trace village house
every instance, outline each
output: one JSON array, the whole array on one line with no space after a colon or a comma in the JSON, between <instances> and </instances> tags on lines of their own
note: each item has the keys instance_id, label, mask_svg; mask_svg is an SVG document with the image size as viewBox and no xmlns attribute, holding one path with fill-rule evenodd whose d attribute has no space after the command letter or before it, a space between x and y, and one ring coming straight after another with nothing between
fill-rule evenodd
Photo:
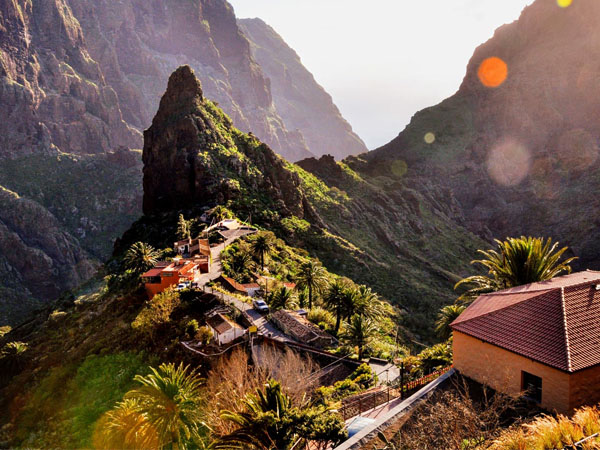
<instances>
[{"instance_id":1,"label":"village house","mask_svg":"<svg viewBox=\"0 0 600 450\"><path fill-rule=\"evenodd\" d=\"M206 319L207 324L213 333L213 336L216 342L220 345L224 345L229 343L245 334L245 330L239 325L220 313L217 313Z\"/></svg>"},{"instance_id":2,"label":"village house","mask_svg":"<svg viewBox=\"0 0 600 450\"><path fill-rule=\"evenodd\" d=\"M522 392L544 408L566 414L583 405L591 405L600 402L600 272L584 271L540 282L508 289L479 296L452 324L453 334L454 368L462 374L495 389L512 395Z\"/></svg>"},{"instance_id":3,"label":"village house","mask_svg":"<svg viewBox=\"0 0 600 450\"><path fill-rule=\"evenodd\" d=\"M193 239L189 238L178 241L174 243L174 248L178 255L179 256L186 259L192 259L199 265L200 269L203 273L207 273L210 271L211 257L211 252L208 239Z\"/></svg>"},{"instance_id":4,"label":"village house","mask_svg":"<svg viewBox=\"0 0 600 450\"><path fill-rule=\"evenodd\" d=\"M320 348L324 348L333 346L338 343L335 338L319 328L307 319L304 314L296 311L280 310L272 314L272 319L278 328L285 333L302 343Z\"/></svg>"},{"instance_id":5,"label":"village house","mask_svg":"<svg viewBox=\"0 0 600 450\"><path fill-rule=\"evenodd\" d=\"M140 276L144 284L147 294L150 299L170 287L179 285L181 283L192 283L197 281L201 273L201 263L191 260L176 258L171 263L167 262L159 262L156 266Z\"/></svg>"}]
</instances>

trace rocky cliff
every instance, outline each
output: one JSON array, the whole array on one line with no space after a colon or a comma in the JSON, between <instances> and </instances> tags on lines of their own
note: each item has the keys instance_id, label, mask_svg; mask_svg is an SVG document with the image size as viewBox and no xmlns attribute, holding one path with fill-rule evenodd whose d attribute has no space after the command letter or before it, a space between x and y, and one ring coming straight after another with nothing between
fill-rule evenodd
<instances>
[{"instance_id":1,"label":"rocky cliff","mask_svg":"<svg viewBox=\"0 0 600 450\"><path fill-rule=\"evenodd\" d=\"M367 165L358 160L350 161L352 166L373 176L382 176L408 183L421 192L429 192L429 186L452 192L467 228L486 239L522 234L551 236L572 248L573 253L581 257L581 267L600 268L599 188L598 143L600 139L598 81L600 37L596 23L600 17L600 4L593 0L578 0L566 8L560 8L555 2L539 0L524 10L518 21L500 28L491 39L476 50L468 66L465 78L457 93L440 104L417 113L409 125L396 139L366 156ZM496 88L485 87L477 74L482 61L491 57L501 58L509 68L506 81Z\"/></svg>"},{"instance_id":2,"label":"rocky cliff","mask_svg":"<svg viewBox=\"0 0 600 450\"><path fill-rule=\"evenodd\" d=\"M69 259L56 256L50 243L67 235L78 256L92 266L109 256L113 243L141 213L141 160L139 152L126 150L143 146L142 130L149 126L170 73L182 63L191 64L202 77L205 89L233 119L237 127L254 133L287 158L295 160L311 156L301 130L289 128L273 100L269 81L252 55L249 42L238 26L232 7L224 0L127 1L45 0L33 2L24 0L0 0L0 186L35 203L46 226L51 217L55 225L46 227L47 239L31 239L30 230L14 227L9 231L37 251L50 256L54 266L68 272L73 264ZM49 275L42 270L30 272L30 279L3 277L0 287L10 287L13 306L25 296L31 303L35 297L47 299L49 294L27 287L47 284ZM52 276L57 292L81 282L81 277ZM24 248L16 247L14 256L20 260L31 260ZM13 239L7 230L0 228L0 239ZM22 208L24 203L13 203L14 208Z\"/></svg>"},{"instance_id":3,"label":"rocky cliff","mask_svg":"<svg viewBox=\"0 0 600 450\"><path fill-rule=\"evenodd\" d=\"M285 161L259 140L236 129L229 118L204 95L200 84L189 67L183 66L172 75L151 127L144 134L144 217L129 230L116 247L120 253L137 240L145 240L159 247L171 246L172 234L163 230L174 230L179 212L190 218L199 215L202 207L221 205L233 210L238 217L250 218L255 223L272 230L292 245L306 249L321 259L328 269L369 285L405 310L405 325L422 336L431 335L430 323L440 306L452 298L452 286L467 269L469 256L483 243L460 225L460 216L451 193L433 189L425 196L409 186L383 180L367 180L331 156L307 159L296 165Z\"/></svg>"},{"instance_id":4,"label":"rocky cliff","mask_svg":"<svg viewBox=\"0 0 600 450\"><path fill-rule=\"evenodd\" d=\"M339 159L368 151L365 144L352 130L351 126L341 115L330 96L316 81L311 73L305 68L296 52L288 46L275 30L260 19L243 19L238 21L244 34L250 41L253 55L269 79L274 102L288 130L300 130L313 154L319 156L330 154Z\"/></svg>"}]
</instances>

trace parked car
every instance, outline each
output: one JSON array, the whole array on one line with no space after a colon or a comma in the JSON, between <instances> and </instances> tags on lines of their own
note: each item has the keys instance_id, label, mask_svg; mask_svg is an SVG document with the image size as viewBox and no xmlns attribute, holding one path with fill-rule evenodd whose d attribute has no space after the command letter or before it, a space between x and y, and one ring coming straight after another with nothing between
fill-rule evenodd
<instances>
[{"instance_id":1,"label":"parked car","mask_svg":"<svg viewBox=\"0 0 600 450\"><path fill-rule=\"evenodd\" d=\"M190 286L190 282L182 282L177 285L176 290L181 290L188 289Z\"/></svg>"},{"instance_id":2,"label":"parked car","mask_svg":"<svg viewBox=\"0 0 600 450\"><path fill-rule=\"evenodd\" d=\"M269 307L264 300L260 299L255 299L257 300L253 300L252 304L254 309L262 313L268 313L269 311Z\"/></svg>"}]
</instances>

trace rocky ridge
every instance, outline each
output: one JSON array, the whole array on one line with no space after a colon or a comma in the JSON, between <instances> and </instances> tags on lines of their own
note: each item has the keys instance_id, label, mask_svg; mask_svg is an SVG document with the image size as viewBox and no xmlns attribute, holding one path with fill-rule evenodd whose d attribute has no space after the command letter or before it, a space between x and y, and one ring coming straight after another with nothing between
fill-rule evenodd
<instances>
[{"instance_id":1,"label":"rocky ridge","mask_svg":"<svg viewBox=\"0 0 600 450\"><path fill-rule=\"evenodd\" d=\"M572 254L580 256L580 267L600 268L600 235L597 218L600 207L597 193L600 188L598 164L600 128L596 119L600 111L597 77L600 42L596 22L600 14L600 4L592 0L580 0L565 8L558 7L556 2L539 0L524 10L518 21L499 28L491 39L476 50L468 66L465 78L457 93L440 104L417 113L404 131L390 143L358 159L347 161L351 166L371 177L387 177L409 183L422 193L431 193L431 187L452 192L466 227L488 241L495 237L525 234L550 236L571 248ZM503 59L508 67L508 78L497 88L486 88L478 79L478 68L483 60L494 56ZM423 137L430 132L435 134L435 142L428 144Z\"/></svg>"},{"instance_id":2,"label":"rocky ridge","mask_svg":"<svg viewBox=\"0 0 600 450\"><path fill-rule=\"evenodd\" d=\"M290 48L274 29L259 18L238 20L243 33L250 40L252 53L269 80L274 102L288 129L301 131L311 152L317 156L330 154L340 160L349 155L356 155L367 151L365 144L352 130L351 126L341 115L330 96L316 81L311 73L305 68L296 52Z\"/></svg>"}]
</instances>

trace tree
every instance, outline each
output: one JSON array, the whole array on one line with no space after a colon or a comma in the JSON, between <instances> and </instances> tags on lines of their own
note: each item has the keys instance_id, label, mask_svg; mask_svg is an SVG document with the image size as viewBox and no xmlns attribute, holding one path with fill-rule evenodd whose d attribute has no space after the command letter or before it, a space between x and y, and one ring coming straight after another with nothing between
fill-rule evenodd
<instances>
[{"instance_id":1,"label":"tree","mask_svg":"<svg viewBox=\"0 0 600 450\"><path fill-rule=\"evenodd\" d=\"M214 445L215 449L248 448L255 448L263 450L289 450L298 439L292 417L294 413L291 399L281 391L281 385L276 381L270 378L265 386L264 392L258 388L256 395L248 394L245 399L245 411L235 412L225 410L221 414L222 419L232 422L238 426L234 431L217 439Z\"/></svg>"},{"instance_id":2,"label":"tree","mask_svg":"<svg viewBox=\"0 0 600 450\"><path fill-rule=\"evenodd\" d=\"M252 241L251 246L253 254L258 258L261 265L261 269L264 270L265 257L270 254L273 240L271 235L264 232L256 236L254 240Z\"/></svg>"},{"instance_id":3,"label":"tree","mask_svg":"<svg viewBox=\"0 0 600 450\"><path fill-rule=\"evenodd\" d=\"M346 325L341 336L343 341L352 346L358 346L358 357L361 361L364 349L372 340L377 330L375 324L369 319L360 315L354 315Z\"/></svg>"},{"instance_id":4,"label":"tree","mask_svg":"<svg viewBox=\"0 0 600 450\"><path fill-rule=\"evenodd\" d=\"M157 434L161 447L170 446L174 449L185 449L192 443L201 442L203 426L201 411L202 396L200 390L202 379L192 370L180 363L178 367L171 363L169 364L161 364L158 369L150 367L151 373L146 376L136 375L133 379L142 385L126 393L124 399L131 401L136 405L139 412L144 415L148 423Z\"/></svg>"},{"instance_id":5,"label":"tree","mask_svg":"<svg viewBox=\"0 0 600 450\"><path fill-rule=\"evenodd\" d=\"M213 444L214 449L246 449L250 448L262 450L289 450L298 443L306 443L310 440L314 442L320 450L335 446L347 438L344 422L339 415L331 412L322 407L307 407L299 408L294 405L292 399L282 391L281 384L273 379L268 379L264 387L264 392L260 388L256 390L256 394L247 394L244 400L244 410L237 412L223 410L220 417L234 424L238 427L232 431L217 438Z\"/></svg>"},{"instance_id":6,"label":"tree","mask_svg":"<svg viewBox=\"0 0 600 450\"><path fill-rule=\"evenodd\" d=\"M249 250L245 244L239 241L238 246L234 248L232 252L227 257L225 262L230 276L231 276L239 282L245 282L248 278L248 273L253 264Z\"/></svg>"},{"instance_id":7,"label":"tree","mask_svg":"<svg viewBox=\"0 0 600 450\"><path fill-rule=\"evenodd\" d=\"M272 310L287 309L293 309L296 305L295 299L293 298L292 291L284 286L280 286L276 291L271 294L269 303Z\"/></svg>"},{"instance_id":8,"label":"tree","mask_svg":"<svg viewBox=\"0 0 600 450\"><path fill-rule=\"evenodd\" d=\"M336 318L335 330L336 334L339 330L344 311L344 307L348 305L348 286L343 280L338 278L329 287L325 293L324 298L324 302L331 312L335 314Z\"/></svg>"},{"instance_id":9,"label":"tree","mask_svg":"<svg viewBox=\"0 0 600 450\"><path fill-rule=\"evenodd\" d=\"M472 264L478 264L484 266L488 271L488 276L482 275L471 276L460 281L455 285L455 289L463 285L473 286L460 296L459 300L471 301L482 294L496 291L507 288L551 279L559 274L571 272L570 263L577 258L573 257L561 262L560 259L568 247L557 250L558 242L553 244L551 239L537 238L521 236L520 238L508 238L504 241L495 240L498 246L498 250L477 250L484 255L484 259L472 261Z\"/></svg>"},{"instance_id":10,"label":"tree","mask_svg":"<svg viewBox=\"0 0 600 450\"><path fill-rule=\"evenodd\" d=\"M463 305L454 304L452 305L448 305L442 308L438 314L438 318L435 324L435 330L439 337L445 340L449 339L452 333L450 325L467 307Z\"/></svg>"},{"instance_id":11,"label":"tree","mask_svg":"<svg viewBox=\"0 0 600 450\"><path fill-rule=\"evenodd\" d=\"M370 319L376 320L384 315L384 303L372 289L364 285L360 285L356 290L354 303L353 314L358 314Z\"/></svg>"},{"instance_id":12,"label":"tree","mask_svg":"<svg viewBox=\"0 0 600 450\"><path fill-rule=\"evenodd\" d=\"M179 216L177 228L177 235L179 239L189 239L191 236L191 220L189 221L185 220L183 214L180 214Z\"/></svg>"},{"instance_id":13,"label":"tree","mask_svg":"<svg viewBox=\"0 0 600 450\"><path fill-rule=\"evenodd\" d=\"M301 265L300 269L296 281L298 290L308 289L309 309L312 309L313 305L313 298L314 294L322 292L327 285L328 280L325 269L318 263L312 260L309 260Z\"/></svg>"},{"instance_id":14,"label":"tree","mask_svg":"<svg viewBox=\"0 0 600 450\"><path fill-rule=\"evenodd\" d=\"M136 242L128 249L124 257L125 267L130 270L139 275L154 267L160 257L160 253L150 245L143 242Z\"/></svg>"},{"instance_id":15,"label":"tree","mask_svg":"<svg viewBox=\"0 0 600 450\"><path fill-rule=\"evenodd\" d=\"M93 440L94 447L100 449L136 449L140 448L149 449L156 449L160 447L160 441L158 435L155 430L150 424L147 417L141 410L139 403L134 400L129 399L119 403L115 408L105 413L99 420L94 431Z\"/></svg>"}]
</instances>

